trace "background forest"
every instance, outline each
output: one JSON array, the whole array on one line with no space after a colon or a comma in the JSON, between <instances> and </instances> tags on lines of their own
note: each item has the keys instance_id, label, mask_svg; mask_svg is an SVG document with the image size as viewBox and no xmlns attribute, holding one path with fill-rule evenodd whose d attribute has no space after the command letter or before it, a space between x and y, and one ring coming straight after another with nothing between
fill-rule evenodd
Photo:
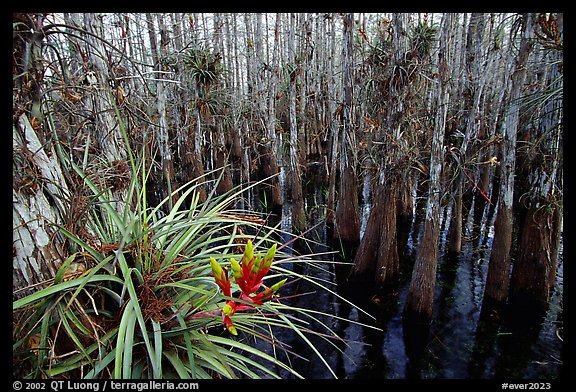
<instances>
[{"instance_id":1,"label":"background forest","mask_svg":"<svg viewBox=\"0 0 576 392\"><path fill-rule=\"evenodd\" d=\"M477 329L490 331L490 344L511 325L542 325L555 293L561 296L563 173L563 15L554 13L521 14L335 13L207 13L17 14L13 14L13 364L16 377L152 377L215 378L302 377L296 364L299 353L275 340L275 328L292 331L328 370L326 377L339 376L318 342L346 353L337 325L343 322L361 324L370 335L385 327L367 314L356 321L349 311L342 317L327 309L314 310L310 302L284 304L276 299L301 295L295 281L303 281L361 314L391 297L401 309L408 358L423 357L438 302L439 260L451 260L454 268L471 251L465 244L476 243L491 251L484 255ZM258 276L251 292L230 257L235 254ZM555 302L555 339L562 341L562 301ZM336 273L336 289L303 264ZM467 377L495 377L480 370L468 369ZM270 258L250 254L248 240ZM319 224L325 230L323 239L311 235ZM316 328L300 321L307 316Z\"/></svg>"}]
</instances>

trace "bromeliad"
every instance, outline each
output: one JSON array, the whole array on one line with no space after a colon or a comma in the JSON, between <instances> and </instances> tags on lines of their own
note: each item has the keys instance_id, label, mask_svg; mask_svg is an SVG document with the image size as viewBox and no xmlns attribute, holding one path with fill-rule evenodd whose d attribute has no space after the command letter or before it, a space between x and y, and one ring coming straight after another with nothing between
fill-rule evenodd
<instances>
[{"instance_id":1,"label":"bromeliad","mask_svg":"<svg viewBox=\"0 0 576 392\"><path fill-rule=\"evenodd\" d=\"M233 334L237 336L237 331L232 322L231 317L235 312L252 308L256 305L261 305L266 301L270 300L275 293L280 289L287 279L284 279L265 289L258 293L255 292L262 286L263 279L269 271L276 252L276 243L271 247L263 258L260 253L254 256L254 250L252 242L248 240L240 263L232 257L230 261L234 279L240 290L240 294L239 299L243 302L237 302L232 299L228 299L222 309L222 314L224 326ZM232 297L231 292L231 284L226 271L219 264L213 257L210 257L210 262L215 280L225 296Z\"/></svg>"}]
</instances>

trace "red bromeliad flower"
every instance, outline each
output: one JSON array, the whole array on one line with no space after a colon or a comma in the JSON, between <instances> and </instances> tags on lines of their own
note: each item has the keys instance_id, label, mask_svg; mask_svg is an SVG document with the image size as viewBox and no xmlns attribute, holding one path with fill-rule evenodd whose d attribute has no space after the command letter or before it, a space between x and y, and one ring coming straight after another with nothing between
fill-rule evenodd
<instances>
[{"instance_id":1,"label":"red bromeliad flower","mask_svg":"<svg viewBox=\"0 0 576 392\"><path fill-rule=\"evenodd\" d=\"M229 280L226 272L213 257L210 257L210 262L212 270L213 275L217 284L223 292L223 294L227 296L231 296L231 289Z\"/></svg>"},{"instance_id":2,"label":"red bromeliad flower","mask_svg":"<svg viewBox=\"0 0 576 392\"><path fill-rule=\"evenodd\" d=\"M273 294L278 291L287 279L284 279L265 289L258 294L254 294L261 286L264 278L270 269L276 250L276 243L271 247L263 258L263 260L259 252L255 257L252 242L248 240L240 264L233 257L230 260L234 278L241 291L239 298L241 300L256 305L261 305L266 301L272 298ZM244 310L252 308L254 306L246 303L238 303L233 300L227 300L225 305L222 310L223 322L225 326L232 334L237 335L237 332L230 317L238 310ZM231 288L227 273L212 256L210 262L215 280L225 296L231 297Z\"/></svg>"}]
</instances>

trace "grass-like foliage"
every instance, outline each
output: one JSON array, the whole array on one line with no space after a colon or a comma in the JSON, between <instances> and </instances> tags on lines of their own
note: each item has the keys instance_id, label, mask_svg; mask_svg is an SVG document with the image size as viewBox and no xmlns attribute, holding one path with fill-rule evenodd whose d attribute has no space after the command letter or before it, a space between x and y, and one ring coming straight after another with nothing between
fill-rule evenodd
<instances>
[{"instance_id":1,"label":"grass-like foliage","mask_svg":"<svg viewBox=\"0 0 576 392\"><path fill-rule=\"evenodd\" d=\"M70 250L50 285L13 302L13 360L18 377L31 378L61 377L66 378L279 378L281 373L301 377L286 359L296 354L274 334L281 329L288 330L303 341L329 369L328 361L309 339L315 335L329 342L336 350L342 347L341 338L317 317L337 317L289 305L282 300L282 284L302 278L328 291L326 282L298 274L287 266L291 263L322 263L309 257L285 253L275 238L280 238L277 228L265 226L263 218L232 207L246 189L236 188L224 195L210 194L205 202L199 203L198 183L189 183L177 189L157 206L150 207L146 200L146 184L149 174L142 154L137 159L130 155L131 179L124 202L114 200L110 189L102 188L94 179L68 158L68 164L78 175L92 195L80 230L73 231L59 226L59 232L69 240ZM309 328L311 320L324 326L322 332ZM167 211L175 193L180 196Z\"/></svg>"}]
</instances>

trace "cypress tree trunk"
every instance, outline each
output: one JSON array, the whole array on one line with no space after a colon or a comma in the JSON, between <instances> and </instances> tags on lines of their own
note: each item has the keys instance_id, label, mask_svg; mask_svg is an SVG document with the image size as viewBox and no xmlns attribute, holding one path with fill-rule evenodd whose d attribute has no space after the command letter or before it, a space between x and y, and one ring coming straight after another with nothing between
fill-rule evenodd
<instances>
[{"instance_id":1,"label":"cypress tree trunk","mask_svg":"<svg viewBox=\"0 0 576 392\"><path fill-rule=\"evenodd\" d=\"M350 272L350 279L357 281L365 281L371 284L374 283L374 278L376 270L376 265L375 260L378 260L381 235L384 219L384 212L386 205L381 202L386 198L386 192L385 185L379 181L379 183L374 193L369 217L360 243L354 258L354 264Z\"/></svg>"},{"instance_id":2,"label":"cypress tree trunk","mask_svg":"<svg viewBox=\"0 0 576 392\"><path fill-rule=\"evenodd\" d=\"M226 149L222 121L216 120L217 124L211 129L215 129L215 136L216 142L213 147L216 169L221 169L216 174L220 179L217 184L216 193L221 195L229 191L233 188L233 184L232 177L228 160L229 153Z\"/></svg>"},{"instance_id":3,"label":"cypress tree trunk","mask_svg":"<svg viewBox=\"0 0 576 392\"><path fill-rule=\"evenodd\" d=\"M471 155L470 148L476 140L477 132L476 118L479 108L480 99L483 87L480 64L482 59L479 58L482 54L484 30L484 14L480 13L473 13L470 18L470 21L466 43L466 73L469 77L464 79L464 93L465 133L459 153L462 161L456 163L459 165L465 165ZM461 252L462 245L463 197L463 192L464 184L470 180L462 171L468 169L464 166L456 169L458 173L453 192L453 205L448 236L448 252L453 255Z\"/></svg>"},{"instance_id":4,"label":"cypress tree trunk","mask_svg":"<svg viewBox=\"0 0 576 392\"><path fill-rule=\"evenodd\" d=\"M414 180L412 175L408 174L405 179L401 178L399 186L399 193L396 204L397 204L397 222L399 249L402 249L406 247L414 215L414 201L412 192Z\"/></svg>"},{"instance_id":5,"label":"cypress tree trunk","mask_svg":"<svg viewBox=\"0 0 576 392\"><path fill-rule=\"evenodd\" d=\"M281 19L280 15L276 15L274 48L270 64L266 64L266 59L262 49L261 40L257 38L256 52L256 56L259 61L259 67L263 70L261 80L259 80L258 107L258 117L261 117L261 123L266 124L261 140L257 144L259 179L269 178L265 184L263 191L267 193L266 200L270 202L270 209L278 213L282 211L283 197L280 186L280 179L278 175L281 171L278 165L279 157L279 150L276 132L276 94L277 66L279 31L281 24ZM266 107L264 87L265 83L264 78L264 70L270 71L267 83L268 92L267 107ZM262 33L261 23L260 19L262 15L258 15L256 27L256 37L260 37Z\"/></svg>"},{"instance_id":6,"label":"cypress tree trunk","mask_svg":"<svg viewBox=\"0 0 576 392\"><path fill-rule=\"evenodd\" d=\"M270 75L268 81L268 108L267 131L267 136L270 143L270 151L276 162L276 166L280 161L280 151L278 138L276 132L276 99L277 93L276 88L278 77L278 64L279 42L279 38L282 20L281 14L276 14L274 33L274 44L271 63L269 67ZM278 201L282 204L282 200Z\"/></svg>"},{"instance_id":7,"label":"cypress tree trunk","mask_svg":"<svg viewBox=\"0 0 576 392\"><path fill-rule=\"evenodd\" d=\"M13 202L13 289L14 300L46 286L40 285L53 278L63 259L63 241L56 234L55 224L63 224L62 215L69 210L63 203L70 198L66 182L53 148L42 144L27 117L24 113L19 119L13 130L14 171ZM74 224L78 222L68 222Z\"/></svg>"},{"instance_id":8,"label":"cypress tree trunk","mask_svg":"<svg viewBox=\"0 0 576 392\"><path fill-rule=\"evenodd\" d=\"M266 182L264 191L271 195L265 199L270 201L270 207L277 212L282 210L283 199L280 189L279 172L279 168L276 159L276 155L271 151L275 151L276 142L275 125L275 112L274 108L275 104L275 70L269 67L266 63L266 58L262 46L263 39L259 38L263 36L262 27L262 14L257 14L256 21L255 39L256 59L258 68L262 70L256 84L257 88L257 113L256 118L259 124L266 124L262 137L258 145L257 150L260 179L269 178ZM269 70L270 74L267 86L268 90L268 108L266 108L264 70ZM277 23L280 20L277 15ZM277 59L273 58L273 64ZM276 48L273 53L277 53Z\"/></svg>"},{"instance_id":9,"label":"cypress tree trunk","mask_svg":"<svg viewBox=\"0 0 576 392\"><path fill-rule=\"evenodd\" d=\"M561 71L562 61L562 47L547 48L543 62L544 83L542 85L542 93L549 97L537 109L538 115L533 117L536 123L534 127L527 127L531 133L528 137L531 149L537 149L540 154L529 154L525 155L527 177L524 187L527 191L523 195L518 207L523 213L524 218L517 255L513 267L511 279L509 303L516 313L523 314L528 308L532 314L538 310L543 312L547 309L550 298L550 293L555 283L557 264L558 248L562 224L562 150L563 108L562 104L563 76ZM555 14L551 14L546 21L552 25L551 31L558 31L557 41L561 43L562 19L557 20ZM534 107L528 107L527 111L534 113Z\"/></svg>"},{"instance_id":10,"label":"cypress tree trunk","mask_svg":"<svg viewBox=\"0 0 576 392\"><path fill-rule=\"evenodd\" d=\"M503 124L504 130L502 147L501 174L497 214L494 229L494 238L491 252L484 296L484 305L497 309L504 305L507 297L510 279L510 254L512 239L513 217L512 211L516 152L516 137L518 125L520 99L525 78L527 60L533 45L532 38L532 17L528 15L523 17L522 30L522 38L514 72L511 78L512 85Z\"/></svg>"},{"instance_id":11,"label":"cypress tree trunk","mask_svg":"<svg viewBox=\"0 0 576 392\"><path fill-rule=\"evenodd\" d=\"M377 208L384 208L384 213L380 235L379 248L377 256L376 283L380 288L395 280L399 271L399 259L397 247L397 210L398 186L396 180L387 181L384 198Z\"/></svg>"},{"instance_id":12,"label":"cypress tree trunk","mask_svg":"<svg viewBox=\"0 0 576 392\"><path fill-rule=\"evenodd\" d=\"M399 269L399 257L397 247L397 205L396 200L397 186L394 181L385 181L382 172L374 194L369 217L363 236L354 258L354 265L350 272L350 280L365 281L376 285L376 289L382 289L396 279Z\"/></svg>"},{"instance_id":13,"label":"cypress tree trunk","mask_svg":"<svg viewBox=\"0 0 576 392\"><path fill-rule=\"evenodd\" d=\"M455 194L453 197L453 205L451 213L448 235L448 241L447 250L450 255L456 255L460 253L462 245L462 236L463 206L463 186L460 181L456 186Z\"/></svg>"},{"instance_id":14,"label":"cypress tree trunk","mask_svg":"<svg viewBox=\"0 0 576 392\"><path fill-rule=\"evenodd\" d=\"M494 171L494 167L499 164L495 160L495 150L493 141L496 134L495 126L498 115L498 111L494 102L501 102L496 96L502 73L497 73L497 67L500 63L502 50L493 46L489 49L488 58L488 65L482 75L485 86L483 95L479 111L484 112L484 118L481 122L478 132L478 139L484 142L484 146L481 150L481 154L479 166L479 179L477 185L479 189L475 196L473 221L474 223L474 230L479 231L486 208L488 204L494 204L490 184ZM496 19L494 13L488 19L489 22L488 37L492 37L496 31L495 27ZM490 77L490 75L499 75L499 77ZM499 88L503 92L506 88Z\"/></svg>"},{"instance_id":15,"label":"cypress tree trunk","mask_svg":"<svg viewBox=\"0 0 576 392\"><path fill-rule=\"evenodd\" d=\"M512 214L511 209L505 208L498 208L494 228L495 235L493 240L485 291L484 296L484 302L489 301L490 303L489 307L501 307L505 303L508 293L510 268L510 251L512 239Z\"/></svg>"},{"instance_id":16,"label":"cypress tree trunk","mask_svg":"<svg viewBox=\"0 0 576 392\"><path fill-rule=\"evenodd\" d=\"M160 153L162 170L165 182L160 188L163 190L163 197L168 197L177 186L175 182L174 169L171 150L169 145L168 124L166 104L167 102L167 92L163 80L166 78L164 72L168 70L166 65L162 67L160 63L160 55L163 58L167 55L169 39L167 30L164 25L163 17L157 14L161 38L160 43L160 48L158 51L157 40L152 15L147 12L146 17L148 24L148 30L152 51L152 57L154 60L154 69L160 72L154 77L157 79L156 88L156 100L158 116L158 125L155 129L156 133L156 139ZM177 195L173 195L169 202L174 203L177 199Z\"/></svg>"},{"instance_id":17,"label":"cypress tree trunk","mask_svg":"<svg viewBox=\"0 0 576 392\"><path fill-rule=\"evenodd\" d=\"M556 269L556 257L558 250L556 244L559 233L557 229L561 224L561 216L559 207L549 211L545 208L531 207L527 212L519 247L512 274L510 289L510 305L519 314L527 312L538 313L547 309L550 298L550 292L554 285Z\"/></svg>"},{"instance_id":18,"label":"cypress tree trunk","mask_svg":"<svg viewBox=\"0 0 576 392\"><path fill-rule=\"evenodd\" d=\"M335 220L336 189L336 184L338 176L338 168L336 163L338 155L339 132L333 123L330 128L331 138L330 160L331 164L329 169L328 182L328 192L326 204L326 220L327 224L333 227Z\"/></svg>"},{"instance_id":19,"label":"cypress tree trunk","mask_svg":"<svg viewBox=\"0 0 576 392\"><path fill-rule=\"evenodd\" d=\"M283 203L283 196L281 192L280 183L278 174L280 171L276 161L276 157L271 153L270 144L259 144L259 161L260 179L271 177L265 182L264 191L270 196L266 196L266 200L270 200L270 209L279 213L281 212Z\"/></svg>"},{"instance_id":20,"label":"cypress tree trunk","mask_svg":"<svg viewBox=\"0 0 576 392\"><path fill-rule=\"evenodd\" d=\"M290 146L290 169L292 204L292 226L297 231L304 231L306 224L306 220L304 208L300 162L300 152L296 106L296 83L301 70L296 60L295 43L295 23L296 15L291 13L290 19L289 55L292 57L294 68L290 74L289 97Z\"/></svg>"},{"instance_id":21,"label":"cypress tree trunk","mask_svg":"<svg viewBox=\"0 0 576 392\"><path fill-rule=\"evenodd\" d=\"M237 14L231 14L232 21L230 21L230 16L225 17L224 24L227 42L225 59L227 69L232 71L225 73L226 87L236 95L241 95L241 90L240 83L242 83L239 74L241 70L239 66L239 58L237 40L236 22ZM230 126L225 126L226 132L225 136L226 140L226 145L230 150L230 156L232 161L236 164L240 162L242 158L242 150L241 145L237 111L238 109L236 103L230 106Z\"/></svg>"},{"instance_id":22,"label":"cypress tree trunk","mask_svg":"<svg viewBox=\"0 0 576 392\"><path fill-rule=\"evenodd\" d=\"M360 238L360 225L356 176L354 164L355 132L352 119L353 111L353 48L352 44L353 32L353 21L352 14L345 14L343 18L343 31L344 39L342 57L343 55L343 77L344 99L342 135L340 155L340 185L335 216L335 235L341 240L351 244L357 243Z\"/></svg>"},{"instance_id":23,"label":"cypress tree trunk","mask_svg":"<svg viewBox=\"0 0 576 392\"><path fill-rule=\"evenodd\" d=\"M89 86L89 93L85 97L85 104L95 120L94 127L95 134L102 152L106 158L109 168L103 168L102 173L112 174L104 177L102 182L111 188L114 207L121 215L124 210L130 171L121 169L126 166L127 150L114 110L115 100L109 85L110 64L107 58L102 58L109 50L102 41L94 37L104 37L103 14L84 14L84 23L88 32L93 35L86 35L86 50L89 60L94 66L94 83ZM110 181L111 177L116 180Z\"/></svg>"},{"instance_id":24,"label":"cypress tree trunk","mask_svg":"<svg viewBox=\"0 0 576 392\"><path fill-rule=\"evenodd\" d=\"M437 86L437 92L438 102L430 162L430 173L429 188L423 234L419 243L411 280L405 305L404 314L405 320L420 320L426 323L431 320L435 286L438 250L440 212L441 179L444 156L444 130L446 119L449 94L446 88L449 62L448 35L453 25L454 16L450 14L444 14L442 20L442 32L438 57L439 66Z\"/></svg>"},{"instance_id":25,"label":"cypress tree trunk","mask_svg":"<svg viewBox=\"0 0 576 392\"><path fill-rule=\"evenodd\" d=\"M410 177L405 160L411 138L412 129L406 125L414 107L414 91L419 84L419 80L410 80L410 76L403 74L402 69L411 69L421 64L413 57L413 52L407 50L407 41L404 27L406 15L394 13L393 18L394 32L391 36L388 31L380 32L377 43L379 48L389 48L382 53L378 51L372 52L366 61L377 86L374 96L370 97L371 110L367 111L374 119L365 116L365 121L376 135L365 135L365 142L371 149L378 148L379 161L377 166L379 174L378 187L375 193L370 218L363 236L355 261L359 264L357 268L361 270L367 268L362 265L371 262L375 265L370 268L375 271L372 281L381 289L394 281L399 271L399 263L398 238L407 241L413 216L413 203ZM374 138L380 141L378 145L370 139ZM386 101L385 110L380 107Z\"/></svg>"},{"instance_id":26,"label":"cypress tree trunk","mask_svg":"<svg viewBox=\"0 0 576 392\"><path fill-rule=\"evenodd\" d=\"M329 98L336 97L335 78L335 74L334 67L336 51L335 26L335 18L331 17L328 24L329 28L330 42L328 69L328 87L327 112L329 117L328 124L328 136L330 139L330 164L328 168L328 191L326 203L326 222L333 228L335 217L336 193L336 186L338 170L337 160L338 158L339 133L337 121L336 110L334 99Z\"/></svg>"},{"instance_id":27,"label":"cypress tree trunk","mask_svg":"<svg viewBox=\"0 0 576 392\"><path fill-rule=\"evenodd\" d=\"M12 216L13 228L13 262L12 279L13 301L44 287L45 283L50 282L63 260L63 242L56 232L55 224L75 223L64 221L63 217L69 210L64 204L70 197L67 184L52 144L50 132L44 121L42 88L45 69L42 54L44 43L43 27L45 14L24 14L14 13L13 18L13 134L13 212Z\"/></svg>"},{"instance_id":28,"label":"cypress tree trunk","mask_svg":"<svg viewBox=\"0 0 576 392\"><path fill-rule=\"evenodd\" d=\"M221 195L229 191L233 188L233 184L229 157L230 153L227 147L226 138L224 133L223 114L220 110L217 114L222 114L222 116L213 116L212 119L214 125L210 127L212 134L212 152L215 159L216 168L220 170L215 174L221 178L217 185L216 193ZM227 53L225 52L222 14L214 13L214 32L213 32L215 47L215 52L210 64L209 68L213 69L216 77L213 83L213 88L220 88L221 72L219 67L221 61L226 62ZM224 80L222 84L229 88L228 80Z\"/></svg>"},{"instance_id":29,"label":"cypress tree trunk","mask_svg":"<svg viewBox=\"0 0 576 392\"><path fill-rule=\"evenodd\" d=\"M204 168L203 137L202 116L199 108L201 99L205 96L205 89L203 83L197 78L193 79L192 98L191 104L192 108L192 116L190 123L189 131L185 138L183 166L185 175L184 182L192 181L196 184L200 202L206 201L207 197L207 191L204 182L206 181ZM196 27L192 32L192 38L194 43L198 44L199 38L198 28ZM193 14L194 26L198 26L198 14ZM202 52L198 50L197 55L202 56Z\"/></svg>"},{"instance_id":30,"label":"cypress tree trunk","mask_svg":"<svg viewBox=\"0 0 576 392\"><path fill-rule=\"evenodd\" d=\"M308 98L309 70L309 51L311 31L310 22L310 15L305 13L300 16L300 22L297 30L302 32L302 39L299 46L299 73L300 79L298 95L299 95L297 108L298 126L298 133L297 133L299 149L299 162L302 172L306 173L308 169L307 162L309 152L307 139L308 135L311 131L310 126L312 122L308 117L307 108L308 110Z\"/></svg>"},{"instance_id":31,"label":"cypress tree trunk","mask_svg":"<svg viewBox=\"0 0 576 392\"><path fill-rule=\"evenodd\" d=\"M200 153L201 149L199 142L201 139L201 131L200 116L197 108L193 109L193 115L191 123L189 127L188 132L184 132L186 135L183 142L184 145L182 162L184 178L183 182L195 180L194 184L198 184L197 190L199 193L199 198L200 202L206 201L207 197L206 187L203 184L205 177L202 158Z\"/></svg>"}]
</instances>

